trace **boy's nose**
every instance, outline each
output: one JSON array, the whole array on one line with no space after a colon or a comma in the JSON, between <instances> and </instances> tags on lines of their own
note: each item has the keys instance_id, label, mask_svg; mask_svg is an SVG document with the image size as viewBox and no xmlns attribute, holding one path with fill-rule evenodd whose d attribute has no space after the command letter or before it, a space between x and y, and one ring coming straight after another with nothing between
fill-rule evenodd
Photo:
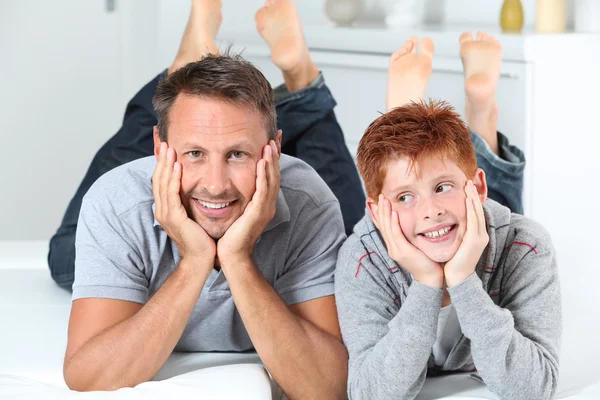
<instances>
[{"instance_id":1,"label":"boy's nose","mask_svg":"<svg viewBox=\"0 0 600 400\"><path fill-rule=\"evenodd\" d=\"M434 199L429 198L424 200L423 209L423 214L425 219L435 219L440 217L444 215L445 209Z\"/></svg>"}]
</instances>

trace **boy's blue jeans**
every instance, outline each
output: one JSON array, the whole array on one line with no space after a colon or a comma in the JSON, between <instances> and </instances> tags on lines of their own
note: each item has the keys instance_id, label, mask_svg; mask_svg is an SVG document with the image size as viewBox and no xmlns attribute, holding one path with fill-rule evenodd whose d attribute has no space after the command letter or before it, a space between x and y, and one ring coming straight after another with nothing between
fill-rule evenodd
<instances>
[{"instance_id":1,"label":"boy's blue jeans","mask_svg":"<svg viewBox=\"0 0 600 400\"><path fill-rule=\"evenodd\" d=\"M345 144L344 137L333 110L336 103L320 74L307 88L291 93L283 85L275 89L275 97L278 127L283 131L282 152L301 159L311 165L328 185L340 203L346 231L349 236L355 224L363 217L365 210L365 196L355 164ZM52 277L60 287L70 289L74 279L75 251L75 236L82 199L88 190L99 177L110 170L125 163L153 154L153 128L157 123L157 116L151 103L158 83L165 75L164 71L143 87L128 103L121 128L97 153L74 196L68 206L59 228L50 241L48 262ZM490 197L510 207L517 212L521 212L522 172L513 164L502 160L493 154L482 139L472 133L472 139L476 145L478 161L487 173Z\"/></svg>"}]
</instances>

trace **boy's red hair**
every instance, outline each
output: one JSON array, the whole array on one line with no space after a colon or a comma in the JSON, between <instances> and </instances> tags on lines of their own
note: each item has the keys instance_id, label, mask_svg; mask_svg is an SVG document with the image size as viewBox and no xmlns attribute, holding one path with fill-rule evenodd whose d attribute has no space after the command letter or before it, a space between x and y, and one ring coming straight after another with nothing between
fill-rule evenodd
<instances>
[{"instance_id":1,"label":"boy's red hair","mask_svg":"<svg viewBox=\"0 0 600 400\"><path fill-rule=\"evenodd\" d=\"M471 142L469 132L465 124L450 104L444 101L435 101L431 100L427 102L413 103L392 109L379 117L369 125L360 142L357 153L357 163L358 169L364 181L368 197L375 199L380 194L385 176L386 168L388 163L401 157L407 157L413 170L420 160L430 157L437 157L443 161L449 159L456 163L469 179L475 176L477 169L477 163L474 148Z\"/></svg>"}]
</instances>

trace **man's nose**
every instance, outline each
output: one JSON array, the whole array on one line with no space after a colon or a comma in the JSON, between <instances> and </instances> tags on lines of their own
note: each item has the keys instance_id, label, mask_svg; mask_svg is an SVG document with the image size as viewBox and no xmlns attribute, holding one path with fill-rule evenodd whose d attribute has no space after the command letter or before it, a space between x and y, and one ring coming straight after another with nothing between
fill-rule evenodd
<instances>
[{"instance_id":1,"label":"man's nose","mask_svg":"<svg viewBox=\"0 0 600 400\"><path fill-rule=\"evenodd\" d=\"M206 168L203 179L203 185L208 191L210 194L217 195L225 191L227 188L229 180L226 166L218 160L211 160L206 164Z\"/></svg>"}]
</instances>

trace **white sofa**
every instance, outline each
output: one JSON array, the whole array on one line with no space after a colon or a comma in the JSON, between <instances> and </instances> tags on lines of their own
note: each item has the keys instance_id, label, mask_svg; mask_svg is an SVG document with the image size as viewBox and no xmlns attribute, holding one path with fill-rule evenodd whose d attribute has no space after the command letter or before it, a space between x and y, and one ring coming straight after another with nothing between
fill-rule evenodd
<instances>
[{"instance_id":1,"label":"white sofa","mask_svg":"<svg viewBox=\"0 0 600 400\"><path fill-rule=\"evenodd\" d=\"M183 398L256 399L267 400L281 397L279 390L270 380L257 355L253 353L236 354L224 353L174 353L152 382L145 383L134 388L110 392L86 394L68 391L62 375L62 363L66 344L68 319L70 310L70 293L60 288L51 280L46 262L47 242L0 242L0 347L0 398L35 398L106 397L111 399L154 398ZM497 399L483 384L465 373L446 377L428 379L418 399ZM573 399L600 399L600 383L573 389L569 382L560 381L558 398ZM596 360L590 360L590 367L594 365ZM560 388L570 388L567 392Z\"/></svg>"}]
</instances>

